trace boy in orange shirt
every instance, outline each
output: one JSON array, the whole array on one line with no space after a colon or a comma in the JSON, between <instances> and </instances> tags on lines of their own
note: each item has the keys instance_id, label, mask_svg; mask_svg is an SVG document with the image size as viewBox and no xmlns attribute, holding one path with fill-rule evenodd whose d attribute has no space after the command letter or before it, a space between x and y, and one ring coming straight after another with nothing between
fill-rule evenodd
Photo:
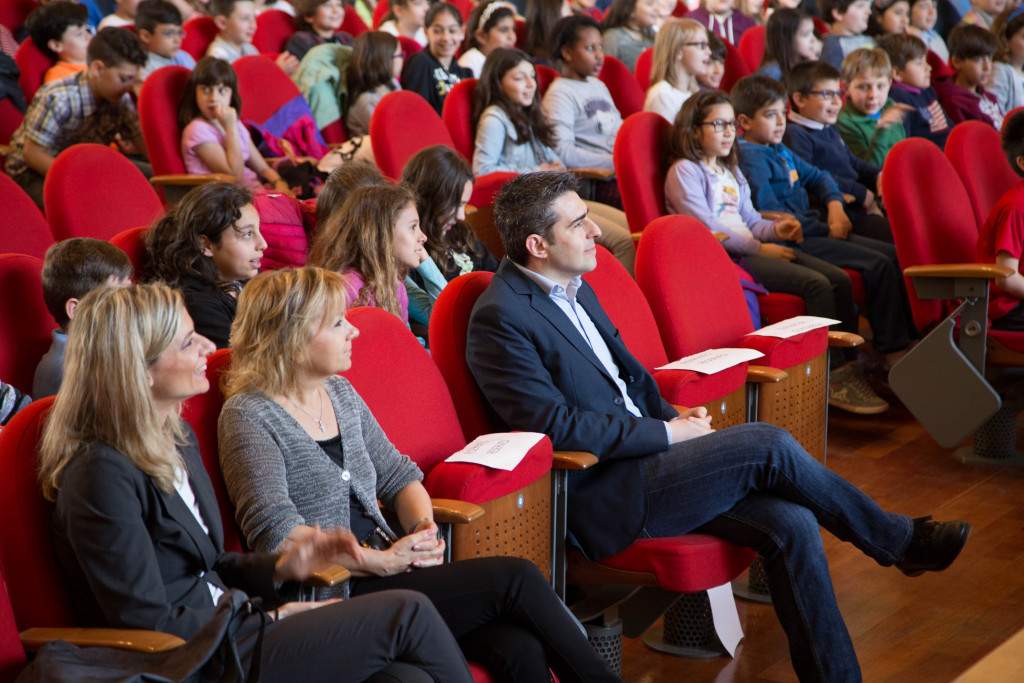
<instances>
[{"instance_id":1,"label":"boy in orange shirt","mask_svg":"<svg viewBox=\"0 0 1024 683\"><path fill-rule=\"evenodd\" d=\"M69 77L86 69L86 53L92 34L88 25L88 11L83 5L65 0L61 0L38 7L27 19L27 28L34 44L47 56L58 61L44 74L44 84Z\"/></svg>"}]
</instances>

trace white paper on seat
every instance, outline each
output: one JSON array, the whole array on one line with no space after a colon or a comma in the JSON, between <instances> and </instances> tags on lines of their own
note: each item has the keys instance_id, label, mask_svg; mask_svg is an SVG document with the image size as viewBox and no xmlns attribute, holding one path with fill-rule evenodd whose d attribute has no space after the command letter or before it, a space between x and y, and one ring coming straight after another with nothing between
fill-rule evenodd
<instances>
[{"instance_id":1,"label":"white paper on seat","mask_svg":"<svg viewBox=\"0 0 1024 683\"><path fill-rule=\"evenodd\" d=\"M658 370L687 370L707 374L713 374L741 363L763 357L763 353L754 349L740 348L715 348L691 355L656 368Z\"/></svg>"},{"instance_id":2,"label":"white paper on seat","mask_svg":"<svg viewBox=\"0 0 1024 683\"><path fill-rule=\"evenodd\" d=\"M445 459L445 462L461 462L478 464L497 469L509 471L514 470L531 449L545 436L541 433L529 432L507 432L481 435L468 444L461 450Z\"/></svg>"},{"instance_id":3,"label":"white paper on seat","mask_svg":"<svg viewBox=\"0 0 1024 683\"><path fill-rule=\"evenodd\" d=\"M731 583L727 583L707 590L715 630L722 644L731 656L735 656L736 648L743 637L743 633L733 595Z\"/></svg>"},{"instance_id":4,"label":"white paper on seat","mask_svg":"<svg viewBox=\"0 0 1024 683\"><path fill-rule=\"evenodd\" d=\"M780 338L784 339L816 329L840 323L842 321L816 316L800 315L769 325L749 333L747 336L764 336Z\"/></svg>"}]
</instances>

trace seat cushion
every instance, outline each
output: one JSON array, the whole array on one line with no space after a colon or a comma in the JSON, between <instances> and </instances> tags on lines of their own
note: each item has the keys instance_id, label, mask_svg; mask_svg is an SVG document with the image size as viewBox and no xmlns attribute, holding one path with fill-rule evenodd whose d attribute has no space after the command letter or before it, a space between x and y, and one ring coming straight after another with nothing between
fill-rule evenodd
<instances>
[{"instance_id":1,"label":"seat cushion","mask_svg":"<svg viewBox=\"0 0 1024 683\"><path fill-rule=\"evenodd\" d=\"M820 328L785 339L754 335L745 336L737 343L741 346L758 350L765 354L763 358L757 359L756 363L780 369L784 369L800 363L806 362L822 354L827 350L828 342L828 328Z\"/></svg>"},{"instance_id":2,"label":"seat cushion","mask_svg":"<svg viewBox=\"0 0 1024 683\"><path fill-rule=\"evenodd\" d=\"M552 464L552 445L550 439L544 437L532 448L514 470L510 471L490 468L478 464L441 462L432 468L424 482L431 497L455 499L477 504L485 503L521 489L533 483L550 471Z\"/></svg>"},{"instance_id":3,"label":"seat cushion","mask_svg":"<svg viewBox=\"0 0 1024 683\"><path fill-rule=\"evenodd\" d=\"M702 405L712 401L721 399L743 386L746 380L747 363L741 364L710 375L682 370L671 370L655 371L653 375L658 384L660 394L669 403L690 407Z\"/></svg>"},{"instance_id":4,"label":"seat cushion","mask_svg":"<svg viewBox=\"0 0 1024 683\"><path fill-rule=\"evenodd\" d=\"M806 310L803 299L797 296L783 293L771 293L757 297L762 319L767 324L772 324L786 319L805 314Z\"/></svg>"},{"instance_id":5,"label":"seat cushion","mask_svg":"<svg viewBox=\"0 0 1024 683\"><path fill-rule=\"evenodd\" d=\"M656 576L660 587L669 591L685 593L701 591L732 581L748 567L755 555L753 550L736 546L712 536L697 533L671 537L637 540L625 550L600 562L604 566L624 571L652 573Z\"/></svg>"}]
</instances>

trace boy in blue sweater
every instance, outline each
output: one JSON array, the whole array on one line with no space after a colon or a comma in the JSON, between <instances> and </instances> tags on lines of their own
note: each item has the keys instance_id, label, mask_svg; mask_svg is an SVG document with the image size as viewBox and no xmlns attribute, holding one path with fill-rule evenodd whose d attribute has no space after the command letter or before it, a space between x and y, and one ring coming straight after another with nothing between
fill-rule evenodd
<instances>
[{"instance_id":1,"label":"boy in blue sweater","mask_svg":"<svg viewBox=\"0 0 1024 683\"><path fill-rule=\"evenodd\" d=\"M911 34L890 34L881 37L877 42L878 47L887 53L891 62L893 82L888 96L896 102L912 106L902 120L908 137L922 137L930 140L943 149L951 128L945 113L931 84L931 68L927 61L927 47L921 39Z\"/></svg>"},{"instance_id":2,"label":"boy in blue sweater","mask_svg":"<svg viewBox=\"0 0 1024 683\"><path fill-rule=\"evenodd\" d=\"M800 158L782 143L786 128L786 90L774 79L755 75L740 79L731 92L735 113L744 134L739 146L741 170L750 183L754 206L760 211L790 213L800 221L804 237L801 249L838 266L859 271L864 279L867 297L867 310L862 312L869 320L874 336L874 348L881 354L896 354L909 346L913 332L907 300L893 245L877 240L851 234L852 224L844 209L844 196L830 175ZM811 206L811 195L825 207L824 216Z\"/></svg>"},{"instance_id":3,"label":"boy in blue sweater","mask_svg":"<svg viewBox=\"0 0 1024 683\"><path fill-rule=\"evenodd\" d=\"M877 183L879 167L854 155L845 143L835 127L842 103L839 71L823 61L802 62L791 70L786 80L791 106L784 141L789 148L804 160L829 173L843 194L845 209L853 224L853 234L880 240L891 243L893 239L889 225L877 201Z\"/></svg>"}]
</instances>

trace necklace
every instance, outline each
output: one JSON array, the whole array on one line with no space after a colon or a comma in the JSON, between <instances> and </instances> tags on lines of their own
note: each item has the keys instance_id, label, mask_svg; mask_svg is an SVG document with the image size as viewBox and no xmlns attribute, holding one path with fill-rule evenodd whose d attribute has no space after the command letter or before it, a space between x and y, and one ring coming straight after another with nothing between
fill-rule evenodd
<instances>
[{"instance_id":1,"label":"necklace","mask_svg":"<svg viewBox=\"0 0 1024 683\"><path fill-rule=\"evenodd\" d=\"M304 414L316 422L318 428L321 433L325 432L325 427L322 419L323 415L323 397L318 387L317 393L319 400L319 412L317 416L313 416L310 412L306 411L302 406L286 396L287 400Z\"/></svg>"}]
</instances>

